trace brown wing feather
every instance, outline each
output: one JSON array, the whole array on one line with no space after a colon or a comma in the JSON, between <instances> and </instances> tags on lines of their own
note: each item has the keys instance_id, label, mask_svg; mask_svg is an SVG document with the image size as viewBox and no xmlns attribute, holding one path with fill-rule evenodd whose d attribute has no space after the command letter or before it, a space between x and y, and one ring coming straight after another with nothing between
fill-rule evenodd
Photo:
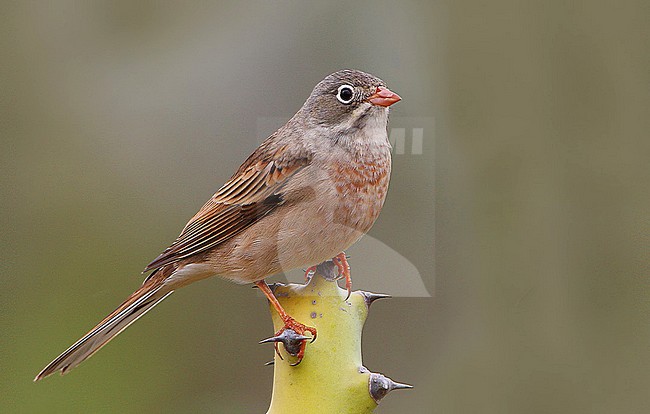
<instances>
[{"instance_id":1,"label":"brown wing feather","mask_svg":"<svg viewBox=\"0 0 650 414\"><path fill-rule=\"evenodd\" d=\"M269 154L268 148L264 148L265 143L243 164L238 171L199 211L187 224L175 242L145 268L145 271L156 269L212 248L236 235L266 215L283 202L282 188L289 178L309 163L310 157L305 156L293 157L286 157L286 146L271 152L272 157L263 157L264 153Z\"/></svg>"}]
</instances>

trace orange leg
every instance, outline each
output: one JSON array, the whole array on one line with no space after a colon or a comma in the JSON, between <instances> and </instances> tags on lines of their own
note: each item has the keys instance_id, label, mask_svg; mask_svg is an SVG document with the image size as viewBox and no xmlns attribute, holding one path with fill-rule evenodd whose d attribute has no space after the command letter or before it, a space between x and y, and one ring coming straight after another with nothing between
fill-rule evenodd
<instances>
[{"instance_id":1,"label":"orange leg","mask_svg":"<svg viewBox=\"0 0 650 414\"><path fill-rule=\"evenodd\" d=\"M347 301L351 294L351 288L352 284L351 280L350 267L344 252L340 253L340 254L333 258L333 263L337 266L339 271L339 275L344 277L346 281L347 296L345 300Z\"/></svg>"},{"instance_id":2,"label":"orange leg","mask_svg":"<svg viewBox=\"0 0 650 414\"><path fill-rule=\"evenodd\" d=\"M297 362L291 365L298 365L302 360L304 356L306 345L306 341L310 338L312 343L316 338L317 332L315 328L307 326L297 321L292 317L286 313L268 285L264 279L255 283L268 299L278 313L284 324L280 330L276 332L274 337L268 339L261 342L274 342L274 346L277 354L282 359L278 346L278 342L283 342L285 345L285 349L287 349L287 341L300 341L299 350L294 354L288 350L289 353L297 357ZM312 336L308 338L302 335L306 332L310 332ZM294 331L296 335L290 334L288 330Z\"/></svg>"}]
</instances>

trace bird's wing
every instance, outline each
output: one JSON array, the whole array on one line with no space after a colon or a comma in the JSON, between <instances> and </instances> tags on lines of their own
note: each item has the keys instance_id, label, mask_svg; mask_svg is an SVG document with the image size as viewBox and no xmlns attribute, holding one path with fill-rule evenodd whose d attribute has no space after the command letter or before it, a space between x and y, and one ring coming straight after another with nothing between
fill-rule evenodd
<instances>
[{"instance_id":1,"label":"bird's wing","mask_svg":"<svg viewBox=\"0 0 650 414\"><path fill-rule=\"evenodd\" d=\"M305 154L290 154L287 145L272 149L263 144L246 161L229 181L223 185L187 224L175 242L145 268L145 272L180 260L212 248L236 235L272 211L283 202L282 188L290 178L310 162L310 157Z\"/></svg>"}]
</instances>

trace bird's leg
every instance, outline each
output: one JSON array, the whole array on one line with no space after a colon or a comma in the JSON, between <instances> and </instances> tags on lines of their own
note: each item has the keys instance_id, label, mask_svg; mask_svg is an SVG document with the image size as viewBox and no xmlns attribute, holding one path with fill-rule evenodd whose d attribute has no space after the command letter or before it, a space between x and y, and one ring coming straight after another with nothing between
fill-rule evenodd
<instances>
[{"instance_id":1,"label":"bird's leg","mask_svg":"<svg viewBox=\"0 0 650 414\"><path fill-rule=\"evenodd\" d=\"M306 341L310 338L312 343L316 338L317 332L315 328L307 326L297 321L292 316L288 315L279 302L264 279L255 283L258 287L265 295L278 313L284 324L282 328L275 333L274 337L268 338L259 343L274 342L275 350L280 359L283 359L279 351L278 342L283 342L286 350L292 355L297 357L297 362L290 365L298 365L302 360L304 356L306 345ZM304 332L311 332L311 337L304 336Z\"/></svg>"},{"instance_id":2,"label":"bird's leg","mask_svg":"<svg viewBox=\"0 0 650 414\"><path fill-rule=\"evenodd\" d=\"M332 259L335 265L338 267L339 275L344 277L346 282L347 296L345 300L347 301L351 294L351 288L352 284L351 280L350 267L345 253L341 251L341 253Z\"/></svg>"}]
</instances>

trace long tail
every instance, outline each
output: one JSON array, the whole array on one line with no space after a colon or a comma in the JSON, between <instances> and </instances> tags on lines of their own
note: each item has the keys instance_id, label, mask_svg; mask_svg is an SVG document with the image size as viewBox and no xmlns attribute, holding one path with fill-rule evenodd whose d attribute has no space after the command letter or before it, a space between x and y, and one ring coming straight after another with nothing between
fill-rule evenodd
<instances>
[{"instance_id":1,"label":"long tail","mask_svg":"<svg viewBox=\"0 0 650 414\"><path fill-rule=\"evenodd\" d=\"M60 370L62 375L78 365L91 356L117 335L173 292L169 287L164 284L162 278L150 278L123 303L90 331L49 364L35 377L34 382Z\"/></svg>"}]
</instances>

